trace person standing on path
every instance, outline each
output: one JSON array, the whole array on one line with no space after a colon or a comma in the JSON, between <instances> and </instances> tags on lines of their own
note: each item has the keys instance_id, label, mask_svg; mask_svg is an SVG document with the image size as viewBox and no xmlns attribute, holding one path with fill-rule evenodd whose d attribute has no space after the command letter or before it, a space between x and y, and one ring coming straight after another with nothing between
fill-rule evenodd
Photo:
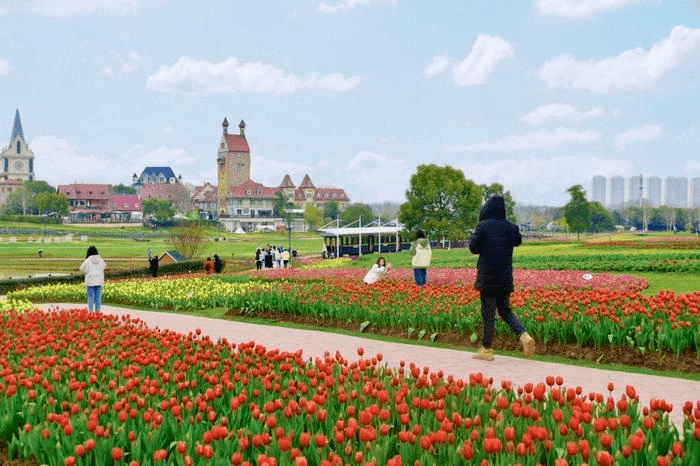
<instances>
[{"instance_id":1,"label":"person standing on path","mask_svg":"<svg viewBox=\"0 0 700 466\"><path fill-rule=\"evenodd\" d=\"M99 255L96 246L90 246L87 250L86 258L78 269L86 276L84 281L86 289L88 312L100 312L101 308L101 290L104 283L104 271L107 265Z\"/></svg>"},{"instance_id":2,"label":"person standing on path","mask_svg":"<svg viewBox=\"0 0 700 466\"><path fill-rule=\"evenodd\" d=\"M427 269L430 265L432 253L429 241L426 239L424 231L421 229L416 230L416 239L412 244L409 252L412 256L412 265L414 273L414 279L417 286L421 287L427 283Z\"/></svg>"},{"instance_id":3,"label":"person standing on path","mask_svg":"<svg viewBox=\"0 0 700 466\"><path fill-rule=\"evenodd\" d=\"M519 336L525 356L531 356L535 351L535 341L526 331L519 319L512 311L509 305L509 296L513 289L512 255L513 249L522 243L522 237L517 226L506 220L505 202L503 196L492 196L487 200L480 213L479 223L471 236L469 248L472 253L479 255L475 288L481 292L481 310L483 325L482 346L473 358L491 361L494 357L492 346L496 309L501 317L509 326L514 333Z\"/></svg>"},{"instance_id":4,"label":"person standing on path","mask_svg":"<svg viewBox=\"0 0 700 466\"><path fill-rule=\"evenodd\" d=\"M219 275L222 271L224 263L223 262L220 257L216 254L214 254L214 272Z\"/></svg>"}]
</instances>

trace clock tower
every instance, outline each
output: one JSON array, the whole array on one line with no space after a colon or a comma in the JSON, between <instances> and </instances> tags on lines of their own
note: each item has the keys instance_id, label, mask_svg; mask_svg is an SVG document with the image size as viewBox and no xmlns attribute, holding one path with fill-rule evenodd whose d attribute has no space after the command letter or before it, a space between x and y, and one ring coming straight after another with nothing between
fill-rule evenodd
<instances>
[{"instance_id":1,"label":"clock tower","mask_svg":"<svg viewBox=\"0 0 700 466\"><path fill-rule=\"evenodd\" d=\"M17 108L15 116L9 145L0 154L0 178L6 180L10 179L27 180L31 181L35 179L34 168L34 155L24 138L24 136L19 111Z\"/></svg>"}]
</instances>

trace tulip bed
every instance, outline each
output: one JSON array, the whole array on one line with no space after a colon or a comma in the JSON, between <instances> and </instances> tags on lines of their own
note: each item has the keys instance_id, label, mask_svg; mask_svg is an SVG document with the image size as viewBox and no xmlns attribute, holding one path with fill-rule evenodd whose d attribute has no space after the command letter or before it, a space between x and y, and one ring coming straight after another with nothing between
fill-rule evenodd
<instances>
[{"instance_id":1,"label":"tulip bed","mask_svg":"<svg viewBox=\"0 0 700 466\"><path fill-rule=\"evenodd\" d=\"M368 286L361 281L362 270L352 269L299 271L275 269L254 276L278 277L275 282L249 281L244 276L113 282L104 285L103 302L135 304L160 309L188 310L225 307L245 316L255 316L261 313L310 317L316 320L342 323L353 322L362 330L369 327L404 330L408 336L429 337L433 341L442 333L451 333L475 340L481 324L478 292L469 284L473 279L473 271L430 270L430 284L422 288L415 287L407 270L392 270L396 277ZM542 343L574 343L580 347L622 347L641 352L653 351L700 355L700 292L681 295L670 292L661 292L654 296L646 296L638 292L646 283L631 277L595 276L590 280L582 280L580 272L555 272L517 271L515 275L518 286L511 296L511 304L530 334ZM9 294L11 298L37 301L84 302L84 287L80 285L49 285L15 291ZM509 330L501 320L496 319L497 332L507 334Z\"/></svg>"},{"instance_id":2,"label":"tulip bed","mask_svg":"<svg viewBox=\"0 0 700 466\"><path fill-rule=\"evenodd\" d=\"M595 393L582 393L581 387L569 387L556 375L517 387L504 380L498 385L478 372L464 380L407 363L395 368L384 366L380 354L366 358L359 347L359 358L351 362L338 353L307 361L301 353L266 348L251 342L212 341L195 330L187 335L147 328L140 321L72 310L59 312L3 312L0 321L0 436L12 458L33 458L47 465L192 465L340 465L351 464L384 465L480 464L489 465L695 465L700 455L700 401L688 401L683 405L684 423L677 428L669 423L668 412L673 408L662 400L652 400L649 406L640 407L635 387L628 386L618 392L613 383Z\"/></svg>"}]
</instances>

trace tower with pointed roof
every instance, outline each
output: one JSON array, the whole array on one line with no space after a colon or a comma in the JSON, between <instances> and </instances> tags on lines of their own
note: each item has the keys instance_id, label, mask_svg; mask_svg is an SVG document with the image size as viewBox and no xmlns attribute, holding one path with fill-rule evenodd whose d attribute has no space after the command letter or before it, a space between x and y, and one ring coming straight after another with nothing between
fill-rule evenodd
<instances>
[{"instance_id":1,"label":"tower with pointed roof","mask_svg":"<svg viewBox=\"0 0 700 466\"><path fill-rule=\"evenodd\" d=\"M218 149L217 156L218 203L217 210L220 216L225 216L227 211L226 199L229 189L242 184L250 179L250 151L245 134L245 123L242 119L239 125L239 134L229 134L228 129L229 123L225 117L222 123L223 130Z\"/></svg>"},{"instance_id":2,"label":"tower with pointed roof","mask_svg":"<svg viewBox=\"0 0 700 466\"><path fill-rule=\"evenodd\" d=\"M29 147L24 137L19 111L17 108L15 115L12 131L9 144L0 154L0 177L5 180L11 179L26 180L34 180L34 154Z\"/></svg>"}]
</instances>

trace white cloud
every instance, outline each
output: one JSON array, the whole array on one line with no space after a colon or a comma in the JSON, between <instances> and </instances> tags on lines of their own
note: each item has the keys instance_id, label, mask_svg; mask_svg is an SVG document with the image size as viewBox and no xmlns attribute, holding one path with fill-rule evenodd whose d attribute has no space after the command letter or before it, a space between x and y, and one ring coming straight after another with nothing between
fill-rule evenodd
<instances>
[{"instance_id":1,"label":"white cloud","mask_svg":"<svg viewBox=\"0 0 700 466\"><path fill-rule=\"evenodd\" d=\"M20 12L29 11L27 12L45 16L65 18L90 13L103 11L108 13L121 14L133 14L138 12L142 0L29 0L20 2L16 0L0 0L0 14L4 13Z\"/></svg>"},{"instance_id":2,"label":"white cloud","mask_svg":"<svg viewBox=\"0 0 700 466\"><path fill-rule=\"evenodd\" d=\"M36 156L35 165L38 179L42 179L53 185L70 183L75 181L86 183L131 184L133 172L139 174L145 166L171 166L177 175L182 174L181 170L194 166L198 160L182 149L162 147L150 149L137 145L130 148L125 152L112 157L106 155L84 154L77 148L64 139L53 135L34 137L30 144Z\"/></svg>"},{"instance_id":3,"label":"white cloud","mask_svg":"<svg viewBox=\"0 0 700 466\"><path fill-rule=\"evenodd\" d=\"M454 66L453 71L456 86L465 86L470 85L483 84L486 80L493 72L498 63L506 59L514 56L514 48L509 42L502 38L483 34L479 34L473 45L471 50L464 60Z\"/></svg>"},{"instance_id":4,"label":"white cloud","mask_svg":"<svg viewBox=\"0 0 700 466\"><path fill-rule=\"evenodd\" d=\"M471 144L453 145L447 147L448 152L486 152L490 151L503 152L511 152L544 149L551 149L562 145L577 144L589 144L599 139L599 133L592 130L579 130L561 127L559 127L554 130L542 130L510 135L498 140L483 141Z\"/></svg>"},{"instance_id":5,"label":"white cloud","mask_svg":"<svg viewBox=\"0 0 700 466\"><path fill-rule=\"evenodd\" d=\"M274 160L261 155L257 151L253 150L255 154L254 160L251 164L251 178L257 182L262 183L266 186L279 186L284 176L288 173L296 186L302 181L305 174L309 174L315 184L313 174L318 165L303 164L295 162Z\"/></svg>"},{"instance_id":6,"label":"white cloud","mask_svg":"<svg viewBox=\"0 0 700 466\"><path fill-rule=\"evenodd\" d=\"M324 13L328 13L332 14L343 13L347 12L357 7L357 6L369 4L372 0L340 0L342 1L328 3L323 1L317 6L317 11ZM389 3L395 5L398 3L398 0L388 0Z\"/></svg>"},{"instance_id":7,"label":"white cloud","mask_svg":"<svg viewBox=\"0 0 700 466\"><path fill-rule=\"evenodd\" d=\"M342 92L349 91L358 85L361 80L359 77L346 77L337 73L323 75L312 73L306 77L300 77L268 64L251 62L241 63L234 56L223 62L215 63L183 56L172 66L163 65L148 77L146 85L147 89L186 95L204 95L242 93L280 95L285 95L303 90L318 89Z\"/></svg>"},{"instance_id":8,"label":"white cloud","mask_svg":"<svg viewBox=\"0 0 700 466\"><path fill-rule=\"evenodd\" d=\"M444 71L445 71L448 65L449 61L447 53L444 52L435 56L430 64L427 65L424 69L424 73L427 77L431 77Z\"/></svg>"},{"instance_id":9,"label":"white cloud","mask_svg":"<svg viewBox=\"0 0 700 466\"><path fill-rule=\"evenodd\" d=\"M174 132L174 127L172 124L168 124L164 129L164 133L169 134L175 133Z\"/></svg>"},{"instance_id":10,"label":"white cloud","mask_svg":"<svg viewBox=\"0 0 700 466\"><path fill-rule=\"evenodd\" d=\"M10 66L8 62L2 59L0 59L0 75L8 75L10 71Z\"/></svg>"},{"instance_id":11,"label":"white cloud","mask_svg":"<svg viewBox=\"0 0 700 466\"><path fill-rule=\"evenodd\" d=\"M623 132L616 135L614 139L613 145L619 148L623 148L628 144L635 141L646 141L656 139L661 135L662 131L660 127L652 124L648 124L640 127L631 128Z\"/></svg>"},{"instance_id":12,"label":"white cloud","mask_svg":"<svg viewBox=\"0 0 700 466\"><path fill-rule=\"evenodd\" d=\"M552 103L539 106L521 118L521 121L529 124L536 125L551 121L563 120L577 123L589 118L600 117L605 115L605 111L600 107L594 107L585 111L581 111L571 104L557 103Z\"/></svg>"},{"instance_id":13,"label":"white cloud","mask_svg":"<svg viewBox=\"0 0 700 466\"><path fill-rule=\"evenodd\" d=\"M362 202L366 203L377 202L382 202L386 200L405 200L405 192L408 188L411 174L413 167L410 168L405 160L364 150L356 154L343 169L345 175L345 189L352 202Z\"/></svg>"},{"instance_id":14,"label":"white cloud","mask_svg":"<svg viewBox=\"0 0 700 466\"><path fill-rule=\"evenodd\" d=\"M574 156L556 156L548 158L537 157L502 159L490 161L469 161L457 166L464 171L466 177L479 184L501 183L512 194L516 202L523 203L522 199L527 199L527 203L532 204L556 206L565 204L568 200L566 189L575 184L581 184L590 197L591 192L590 184L592 177L598 174L609 175L624 173L636 173L638 170L631 161L623 159L609 159L587 155L578 155Z\"/></svg>"},{"instance_id":15,"label":"white cloud","mask_svg":"<svg viewBox=\"0 0 700 466\"><path fill-rule=\"evenodd\" d=\"M684 175L686 175L690 177L700 177L700 162L696 161L693 161L688 163L684 166L683 171Z\"/></svg>"},{"instance_id":16,"label":"white cloud","mask_svg":"<svg viewBox=\"0 0 700 466\"><path fill-rule=\"evenodd\" d=\"M536 6L542 14L553 16L570 17L589 17L601 12L608 10L617 9L633 4L636 0L537 0Z\"/></svg>"},{"instance_id":17,"label":"white cloud","mask_svg":"<svg viewBox=\"0 0 700 466\"><path fill-rule=\"evenodd\" d=\"M625 51L618 55L598 60L580 61L570 55L560 55L544 63L540 71L540 76L551 88L562 88L569 87L604 94L618 91L647 89L663 75L678 65L687 57L700 49L700 30L678 25L673 28L668 36L655 44L647 51L639 47Z\"/></svg>"},{"instance_id":18,"label":"white cloud","mask_svg":"<svg viewBox=\"0 0 700 466\"><path fill-rule=\"evenodd\" d=\"M133 49L126 58L122 58L120 54L113 50L109 52L113 59L114 65L106 67L101 72L107 76L111 76L115 70L124 74L128 74L136 70L141 60L140 55Z\"/></svg>"}]
</instances>

